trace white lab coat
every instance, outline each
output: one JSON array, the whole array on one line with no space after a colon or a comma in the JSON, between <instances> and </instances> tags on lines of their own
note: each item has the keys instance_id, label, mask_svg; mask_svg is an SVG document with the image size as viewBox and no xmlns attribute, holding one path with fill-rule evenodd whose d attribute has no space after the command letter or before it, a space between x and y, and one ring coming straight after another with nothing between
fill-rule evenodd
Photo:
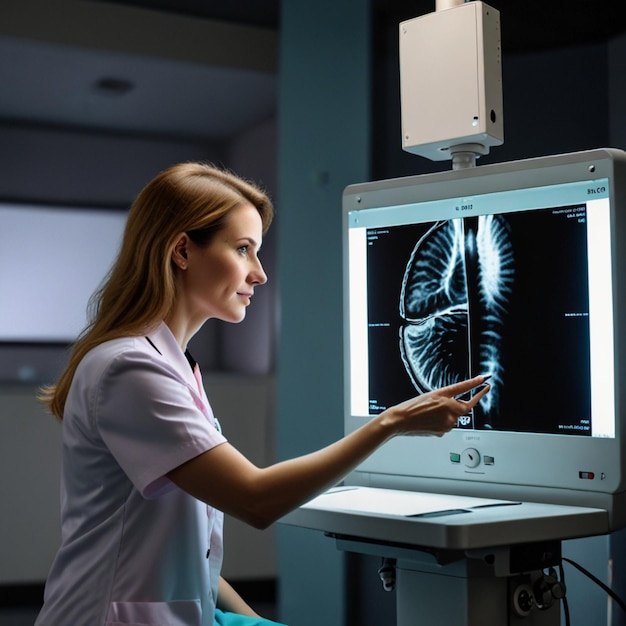
<instances>
[{"instance_id":1,"label":"white lab coat","mask_svg":"<svg viewBox=\"0 0 626 626\"><path fill-rule=\"evenodd\" d=\"M170 330L163 322L149 337L116 338L93 349L78 366L68 397L63 420L62 521L62 544L53 563L46 585L44 605L35 626L111 626L137 624L177 626L213 626L216 595L222 560L222 532L223 514L179 490L166 476L170 470L224 441L204 392Z\"/></svg>"}]
</instances>

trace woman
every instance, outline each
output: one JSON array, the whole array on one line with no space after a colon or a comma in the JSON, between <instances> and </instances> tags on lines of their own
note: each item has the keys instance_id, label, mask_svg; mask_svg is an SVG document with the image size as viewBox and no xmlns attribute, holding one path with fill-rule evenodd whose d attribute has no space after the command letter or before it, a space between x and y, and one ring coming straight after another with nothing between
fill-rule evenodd
<instances>
[{"instance_id":1,"label":"woman","mask_svg":"<svg viewBox=\"0 0 626 626\"><path fill-rule=\"evenodd\" d=\"M96 294L93 321L76 343L67 367L56 385L44 390L44 399L52 413L63 421L62 544L52 566L37 626L138 624L208 626L249 615L250 624L265 623L220 576L222 556L222 520L224 512L261 529L333 485L393 435L442 435L485 394L487 386L465 402L454 397L485 382L482 376L410 400L389 409L347 437L322 450L265 468L255 467L227 442L214 418L200 380L198 368L185 346L209 317L235 323L242 320L256 288L267 280L258 256L263 237L273 218L273 206L262 190L228 172L201 163L185 163L166 169L144 188L131 207L119 256L103 288Z\"/></svg>"}]
</instances>

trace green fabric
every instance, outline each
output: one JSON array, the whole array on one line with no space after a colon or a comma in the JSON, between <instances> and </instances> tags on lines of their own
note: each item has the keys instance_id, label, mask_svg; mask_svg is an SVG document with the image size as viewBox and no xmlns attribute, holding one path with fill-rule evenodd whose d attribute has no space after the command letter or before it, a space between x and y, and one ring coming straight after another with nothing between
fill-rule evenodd
<instances>
[{"instance_id":1,"label":"green fabric","mask_svg":"<svg viewBox=\"0 0 626 626\"><path fill-rule=\"evenodd\" d=\"M215 615L215 626L286 626L267 619L246 616L230 612L224 612L216 608Z\"/></svg>"}]
</instances>

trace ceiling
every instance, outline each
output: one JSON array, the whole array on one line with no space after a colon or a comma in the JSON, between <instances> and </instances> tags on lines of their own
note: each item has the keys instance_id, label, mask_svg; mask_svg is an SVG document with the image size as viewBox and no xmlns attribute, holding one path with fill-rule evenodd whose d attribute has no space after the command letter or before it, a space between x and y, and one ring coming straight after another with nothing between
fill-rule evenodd
<instances>
[{"instance_id":1,"label":"ceiling","mask_svg":"<svg viewBox=\"0 0 626 626\"><path fill-rule=\"evenodd\" d=\"M209 0L107 0L111 3L154 9L191 16L226 21L255 26L278 29L280 17L280 0L222 0L217 2Z\"/></svg>"},{"instance_id":2,"label":"ceiling","mask_svg":"<svg viewBox=\"0 0 626 626\"><path fill-rule=\"evenodd\" d=\"M501 44L504 52L537 50L558 47L565 47L606 40L616 35L626 31L626 16L621 2L601 2L594 0L485 0L485 3L499 11L501 26ZM435 9L438 0L373 0L375 8L380 15L389 15L393 21L397 22L424 14Z\"/></svg>"},{"instance_id":3,"label":"ceiling","mask_svg":"<svg viewBox=\"0 0 626 626\"><path fill-rule=\"evenodd\" d=\"M172 0L168 1L64 0L1 0L0 17L0 123L44 125L163 137L223 140L275 114L277 93L278 2L264 0L219 2ZM205 11L208 4L214 5L212 12Z\"/></svg>"},{"instance_id":4,"label":"ceiling","mask_svg":"<svg viewBox=\"0 0 626 626\"><path fill-rule=\"evenodd\" d=\"M280 25L280 0L2 0L0 19L0 123L34 123L155 136L190 137L221 141L275 114L277 103L278 36ZM522 1L494 0L488 3L501 12L503 51L525 50L602 41L626 30L626 21L617 3L599 3L595 0ZM373 0L374 29L434 11L436 0Z\"/></svg>"}]
</instances>

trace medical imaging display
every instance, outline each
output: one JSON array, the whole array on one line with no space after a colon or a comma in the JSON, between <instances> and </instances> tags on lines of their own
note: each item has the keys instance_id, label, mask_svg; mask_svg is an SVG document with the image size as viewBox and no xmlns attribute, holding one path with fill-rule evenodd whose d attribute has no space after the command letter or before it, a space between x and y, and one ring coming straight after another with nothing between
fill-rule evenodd
<instances>
[{"instance_id":1,"label":"medical imaging display","mask_svg":"<svg viewBox=\"0 0 626 626\"><path fill-rule=\"evenodd\" d=\"M587 253L586 208L584 204L543 209L474 216L367 230L367 293L369 360L369 402L371 415L414 395L480 374L491 374L491 390L471 413L459 419L458 428L553 434L591 435L589 295Z\"/></svg>"}]
</instances>

